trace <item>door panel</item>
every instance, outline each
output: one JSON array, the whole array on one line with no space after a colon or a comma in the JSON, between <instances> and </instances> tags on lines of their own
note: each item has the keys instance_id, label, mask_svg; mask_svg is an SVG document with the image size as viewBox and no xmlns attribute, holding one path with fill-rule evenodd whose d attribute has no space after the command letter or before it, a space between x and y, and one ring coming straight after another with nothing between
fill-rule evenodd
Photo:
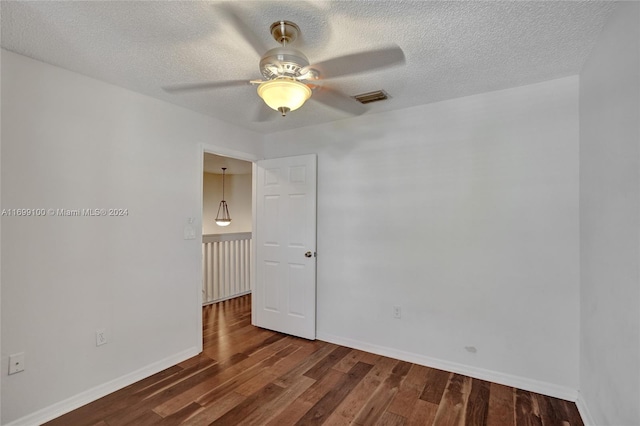
<instances>
[{"instance_id":1,"label":"door panel","mask_svg":"<svg viewBox=\"0 0 640 426\"><path fill-rule=\"evenodd\" d=\"M256 305L254 323L258 326L309 339L315 339L316 289L316 155L300 156L266 160L257 162L256 202L256 284L254 301Z\"/></svg>"}]
</instances>

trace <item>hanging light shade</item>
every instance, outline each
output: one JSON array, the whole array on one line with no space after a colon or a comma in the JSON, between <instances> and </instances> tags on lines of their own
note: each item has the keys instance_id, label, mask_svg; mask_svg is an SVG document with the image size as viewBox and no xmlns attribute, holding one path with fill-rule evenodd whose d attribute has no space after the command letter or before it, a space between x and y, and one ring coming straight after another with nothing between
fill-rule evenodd
<instances>
[{"instance_id":1,"label":"hanging light shade","mask_svg":"<svg viewBox=\"0 0 640 426\"><path fill-rule=\"evenodd\" d=\"M231 220L229 213L227 204L224 198L224 186L225 174L226 168L224 167L221 169L223 170L222 199L220 203L215 221L218 226L227 226L230 224Z\"/></svg>"},{"instance_id":2,"label":"hanging light shade","mask_svg":"<svg viewBox=\"0 0 640 426\"><path fill-rule=\"evenodd\" d=\"M306 85L295 80L287 78L279 78L274 80L268 81L260 84L257 89L258 94L270 108L280 112L284 117L289 111L293 111L301 107L310 97L312 93L311 89Z\"/></svg>"}]
</instances>

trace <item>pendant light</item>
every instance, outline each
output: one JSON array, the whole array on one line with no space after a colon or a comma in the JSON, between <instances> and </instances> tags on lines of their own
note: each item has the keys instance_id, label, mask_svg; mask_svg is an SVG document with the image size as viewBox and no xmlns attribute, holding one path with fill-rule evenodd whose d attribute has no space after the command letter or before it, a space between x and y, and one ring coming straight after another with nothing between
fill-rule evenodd
<instances>
[{"instance_id":1,"label":"pendant light","mask_svg":"<svg viewBox=\"0 0 640 426\"><path fill-rule=\"evenodd\" d=\"M219 207L215 221L218 226L227 226L230 224L231 220L228 209L226 201L224 199L224 184L226 167L223 167L222 192L222 200L220 203Z\"/></svg>"}]
</instances>

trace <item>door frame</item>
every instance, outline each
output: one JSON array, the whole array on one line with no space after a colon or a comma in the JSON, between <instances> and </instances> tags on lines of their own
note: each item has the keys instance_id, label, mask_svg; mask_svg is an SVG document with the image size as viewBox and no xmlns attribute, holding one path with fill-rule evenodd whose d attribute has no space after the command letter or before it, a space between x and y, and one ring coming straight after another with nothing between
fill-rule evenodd
<instances>
[{"instance_id":1,"label":"door frame","mask_svg":"<svg viewBox=\"0 0 640 426\"><path fill-rule=\"evenodd\" d=\"M202 244L203 202L203 187L204 157L205 153L247 161L252 163L252 235L250 273L250 287L253 293L255 286L255 274L256 246L253 242L253 235L255 235L256 225L256 176L257 170L256 161L263 159L257 155L212 144L201 143L198 147L198 165L196 170L198 170L199 199L198 203L199 207L197 216L199 219L200 226L196 233L200 243L200 251ZM202 270L203 266L202 259L200 255L199 262L200 279L198 281L197 293L198 325L199 341L198 346L200 354L203 350L202 292L203 284ZM252 305L252 323L255 316L253 304Z\"/></svg>"}]
</instances>

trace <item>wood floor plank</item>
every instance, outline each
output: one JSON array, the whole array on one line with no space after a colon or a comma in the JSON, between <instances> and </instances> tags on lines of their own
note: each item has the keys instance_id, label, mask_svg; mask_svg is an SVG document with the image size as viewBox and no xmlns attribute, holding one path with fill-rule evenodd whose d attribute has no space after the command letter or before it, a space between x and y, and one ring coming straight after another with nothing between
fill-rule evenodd
<instances>
[{"instance_id":1,"label":"wood floor plank","mask_svg":"<svg viewBox=\"0 0 640 426\"><path fill-rule=\"evenodd\" d=\"M145 410L139 409L141 410L129 411L121 416L107 419L106 422L110 426L154 426L162 421L162 417L152 411L147 409Z\"/></svg>"},{"instance_id":2,"label":"wood floor plank","mask_svg":"<svg viewBox=\"0 0 640 426\"><path fill-rule=\"evenodd\" d=\"M488 409L490 393L490 383L485 381L473 378L472 383L471 390L468 398L465 416L465 426L483 426L487 424Z\"/></svg>"},{"instance_id":3,"label":"wood floor plank","mask_svg":"<svg viewBox=\"0 0 640 426\"><path fill-rule=\"evenodd\" d=\"M223 368L222 365L212 360L208 363L206 358L201 358L200 362L187 368L182 371L141 389L133 393L139 399L146 399L163 392L170 388L176 389L178 385L183 388L189 388L197 381L203 380L212 375L214 375ZM182 382L187 382L187 386Z\"/></svg>"},{"instance_id":4,"label":"wood floor plank","mask_svg":"<svg viewBox=\"0 0 640 426\"><path fill-rule=\"evenodd\" d=\"M379 420L374 424L377 426L403 426L407 424L407 419L404 417L387 411L383 413Z\"/></svg>"},{"instance_id":5,"label":"wood floor plank","mask_svg":"<svg viewBox=\"0 0 640 426\"><path fill-rule=\"evenodd\" d=\"M407 387L401 387L393 398L387 409L387 411L406 418L410 417L411 414L420 394L418 390Z\"/></svg>"},{"instance_id":6,"label":"wood floor plank","mask_svg":"<svg viewBox=\"0 0 640 426\"><path fill-rule=\"evenodd\" d=\"M120 409L105 417L108 424L127 424L131 419L136 419L140 412L150 411L159 405L173 399L175 395L183 392L196 386L203 381L216 374L221 368L219 364L214 364L204 369L200 369L197 374L190 374L185 378L177 378L175 382L171 383L163 383L161 388L150 394L147 394L155 388L151 387L135 394L129 395L128 404L124 409Z\"/></svg>"},{"instance_id":7,"label":"wood floor plank","mask_svg":"<svg viewBox=\"0 0 640 426\"><path fill-rule=\"evenodd\" d=\"M408 420L407 424L411 426L417 426L432 425L435 419L438 409L438 405L425 401L421 399L418 399L412 412Z\"/></svg>"},{"instance_id":8,"label":"wood floor plank","mask_svg":"<svg viewBox=\"0 0 640 426\"><path fill-rule=\"evenodd\" d=\"M213 362L217 361L208 356L203 352L199 354L180 363L164 371L161 373L165 373L172 369L186 369L194 367L200 363L207 362ZM157 380L152 376L140 382L148 381L151 385Z\"/></svg>"},{"instance_id":9,"label":"wood floor plank","mask_svg":"<svg viewBox=\"0 0 640 426\"><path fill-rule=\"evenodd\" d=\"M342 424L345 420L350 424L355 418L377 388L390 375L393 368L397 363L397 360L385 357L377 356L373 358L367 358L377 360L372 369L348 396L342 402L328 419L328 423Z\"/></svg>"},{"instance_id":10,"label":"wood floor plank","mask_svg":"<svg viewBox=\"0 0 640 426\"><path fill-rule=\"evenodd\" d=\"M287 337L267 330L259 330L257 333L254 327L250 325L242 333L238 333L228 337L224 344L212 345L205 345L204 350L207 355L214 359L221 360L225 360L237 353L243 353L250 355L260 349L278 340Z\"/></svg>"},{"instance_id":11,"label":"wood floor plank","mask_svg":"<svg viewBox=\"0 0 640 426\"><path fill-rule=\"evenodd\" d=\"M118 392L113 393L71 412L66 415L46 423L50 426L85 425L91 425L116 413L125 410L130 410L137 403L143 399L146 393L153 392L156 388L165 386L170 382L177 382L183 378L190 376L201 370L205 366L212 366L215 362L207 357L194 357L198 358L197 362L193 363L190 368L185 369L175 366L127 387Z\"/></svg>"},{"instance_id":12,"label":"wood floor plank","mask_svg":"<svg viewBox=\"0 0 640 426\"><path fill-rule=\"evenodd\" d=\"M541 420L543 426L562 426L563 423L570 424L566 418L565 411L558 411L551 402L551 398L543 395L538 394L534 394L533 397L536 398L539 408Z\"/></svg>"},{"instance_id":13,"label":"wood floor plank","mask_svg":"<svg viewBox=\"0 0 640 426\"><path fill-rule=\"evenodd\" d=\"M195 402L193 402L188 405L168 416L164 417L161 421L157 423L157 426L170 426L177 425L183 423L187 419L193 416L204 408L201 405Z\"/></svg>"},{"instance_id":14,"label":"wood floor plank","mask_svg":"<svg viewBox=\"0 0 640 426\"><path fill-rule=\"evenodd\" d=\"M569 424L569 415L567 411L567 407L564 402L564 401L556 398L548 397L548 401L552 409L556 415L558 417L568 424Z\"/></svg>"},{"instance_id":15,"label":"wood floor plank","mask_svg":"<svg viewBox=\"0 0 640 426\"><path fill-rule=\"evenodd\" d=\"M286 389L271 383L246 399L219 418L211 423L211 425L224 425L222 426L236 425L243 421L248 416L263 404L267 404L281 394Z\"/></svg>"},{"instance_id":16,"label":"wood floor plank","mask_svg":"<svg viewBox=\"0 0 640 426\"><path fill-rule=\"evenodd\" d=\"M516 424L524 426L542 426L542 422L537 401L531 394L531 393L517 389L515 393L515 410Z\"/></svg>"},{"instance_id":17,"label":"wood floor plank","mask_svg":"<svg viewBox=\"0 0 640 426\"><path fill-rule=\"evenodd\" d=\"M354 366L355 366L357 362L361 361L365 353L359 350L353 349L341 360L332 367L336 370L341 372L346 373Z\"/></svg>"},{"instance_id":18,"label":"wood floor plank","mask_svg":"<svg viewBox=\"0 0 640 426\"><path fill-rule=\"evenodd\" d=\"M424 389L428 379L428 374L431 369L429 367L413 364L406 378L403 383L403 386L414 389L420 392L420 396Z\"/></svg>"},{"instance_id":19,"label":"wood floor plank","mask_svg":"<svg viewBox=\"0 0 640 426\"><path fill-rule=\"evenodd\" d=\"M317 380L322 376L337 363L343 359L352 349L340 346L333 351L303 374L306 376Z\"/></svg>"},{"instance_id":20,"label":"wood floor plank","mask_svg":"<svg viewBox=\"0 0 640 426\"><path fill-rule=\"evenodd\" d=\"M489 404L487 416L487 425L504 426L510 426L515 424L514 392L513 388L494 383L490 384Z\"/></svg>"},{"instance_id":21,"label":"wood floor plank","mask_svg":"<svg viewBox=\"0 0 640 426\"><path fill-rule=\"evenodd\" d=\"M442 397L433 425L436 426L461 426L465 424L465 415L466 407L471 388L472 378L453 373L450 377L449 381Z\"/></svg>"},{"instance_id":22,"label":"wood floor plank","mask_svg":"<svg viewBox=\"0 0 640 426\"><path fill-rule=\"evenodd\" d=\"M252 381L260 374L268 370L284 358L297 350L297 347L290 345L274 354L272 354L259 362L252 365L243 371L236 374L229 373L229 379L212 388L211 390L197 398L196 401L201 405L205 406L215 402L219 398L227 393L233 392L248 395L242 392L238 392L238 387L250 381ZM255 392L268 384L268 382L261 386L252 390ZM253 393L252 391L249 395Z\"/></svg>"},{"instance_id":23,"label":"wood floor plank","mask_svg":"<svg viewBox=\"0 0 640 426\"><path fill-rule=\"evenodd\" d=\"M304 373L306 371L334 350L336 346L328 343L326 346L319 347L313 346L313 351L311 355L301 363L287 373L276 379L274 383L275 383L282 387L287 387L300 378Z\"/></svg>"},{"instance_id":24,"label":"wood floor plank","mask_svg":"<svg viewBox=\"0 0 640 426\"><path fill-rule=\"evenodd\" d=\"M398 361L392 370L390 375L377 388L355 418L354 423L358 425L368 425L375 424L387 408L398 391L399 387L411 368L411 364L403 361Z\"/></svg>"},{"instance_id":25,"label":"wood floor plank","mask_svg":"<svg viewBox=\"0 0 640 426\"><path fill-rule=\"evenodd\" d=\"M335 387L338 382L345 376L345 374L332 369L327 374L319 380L315 380L303 375L302 377L311 380L315 382L307 389L278 415L266 424L272 426L293 425L301 418L330 390Z\"/></svg>"},{"instance_id":26,"label":"wood floor plank","mask_svg":"<svg viewBox=\"0 0 640 426\"><path fill-rule=\"evenodd\" d=\"M410 417L417 402L426 384L427 376L429 369L426 367L415 365L412 365L410 370L398 391L398 392L391 402L387 410L406 418Z\"/></svg>"},{"instance_id":27,"label":"wood floor plank","mask_svg":"<svg viewBox=\"0 0 640 426\"><path fill-rule=\"evenodd\" d=\"M383 356L371 353L365 353L362 358L361 361L368 364L372 365L376 365L382 357Z\"/></svg>"},{"instance_id":28,"label":"wood floor plank","mask_svg":"<svg viewBox=\"0 0 640 426\"><path fill-rule=\"evenodd\" d=\"M562 401L566 409L568 417L568 421L571 426L584 426L584 424L577 408L576 404L568 401Z\"/></svg>"},{"instance_id":29,"label":"wood floor plank","mask_svg":"<svg viewBox=\"0 0 640 426\"><path fill-rule=\"evenodd\" d=\"M280 395L275 398L268 404L261 404L260 407L244 419L239 425L264 425L268 423L278 415L304 392L316 382L316 380L303 376L291 386L285 389Z\"/></svg>"},{"instance_id":30,"label":"wood floor plank","mask_svg":"<svg viewBox=\"0 0 640 426\"><path fill-rule=\"evenodd\" d=\"M330 415L335 409L351 391L365 376L371 370L372 366L358 361L347 374L343 374L343 377L295 424L299 426L306 425L321 425Z\"/></svg>"},{"instance_id":31,"label":"wood floor plank","mask_svg":"<svg viewBox=\"0 0 640 426\"><path fill-rule=\"evenodd\" d=\"M345 373L342 373L332 369L330 371L318 380L306 391L299 398L314 404L317 403L328 392L341 382L346 375Z\"/></svg>"},{"instance_id":32,"label":"wood floor plank","mask_svg":"<svg viewBox=\"0 0 640 426\"><path fill-rule=\"evenodd\" d=\"M283 386L279 383L275 383L278 379L306 360L315 350L315 347L311 345L297 345L295 344L291 346L296 349L290 354L279 361L271 367L264 370L250 381L245 383L237 388L236 392L246 395L250 395L259 388L270 382L272 382L286 388L289 386ZM296 381L296 383L301 381L303 377L299 377Z\"/></svg>"},{"instance_id":33,"label":"wood floor plank","mask_svg":"<svg viewBox=\"0 0 640 426\"><path fill-rule=\"evenodd\" d=\"M181 424L189 426L205 426L216 420L238 405L246 399L246 396L232 392L225 395L218 399L215 403L203 408L185 421Z\"/></svg>"},{"instance_id":34,"label":"wood floor plank","mask_svg":"<svg viewBox=\"0 0 640 426\"><path fill-rule=\"evenodd\" d=\"M156 410L164 415L169 415L179 410L193 401L206 405L201 399L218 386L233 378L242 371L250 370L253 366L272 355L266 352L260 357L247 358L245 355L240 362L234 363L229 362L216 365L218 367L200 381L189 386L176 387L172 388L170 397L159 401L154 407Z\"/></svg>"},{"instance_id":35,"label":"wood floor plank","mask_svg":"<svg viewBox=\"0 0 640 426\"><path fill-rule=\"evenodd\" d=\"M260 372L245 382L240 384L235 388L235 392L248 396L270 383L274 382L275 379L292 364L295 364L298 359L299 358L293 355L303 355L299 353L299 347L296 352L285 359L279 361L271 367L262 368Z\"/></svg>"},{"instance_id":36,"label":"wood floor plank","mask_svg":"<svg viewBox=\"0 0 640 426\"><path fill-rule=\"evenodd\" d=\"M435 404L439 404L441 400L452 373L437 369L429 369L426 384L419 399Z\"/></svg>"},{"instance_id":37,"label":"wood floor plank","mask_svg":"<svg viewBox=\"0 0 640 426\"><path fill-rule=\"evenodd\" d=\"M250 295L239 298L203 307L203 353L46 423L55 426L167 426L178 425L201 426L208 424L274 426L323 424L329 426L410 425L460 426L466 425L513 426L584 426L574 403L390 358L321 341L311 341L251 326L251 306Z\"/></svg>"},{"instance_id":38,"label":"wood floor plank","mask_svg":"<svg viewBox=\"0 0 640 426\"><path fill-rule=\"evenodd\" d=\"M266 424L266 426L275 426L292 425L296 423L314 404L309 401L302 399L298 397L288 406Z\"/></svg>"}]
</instances>

